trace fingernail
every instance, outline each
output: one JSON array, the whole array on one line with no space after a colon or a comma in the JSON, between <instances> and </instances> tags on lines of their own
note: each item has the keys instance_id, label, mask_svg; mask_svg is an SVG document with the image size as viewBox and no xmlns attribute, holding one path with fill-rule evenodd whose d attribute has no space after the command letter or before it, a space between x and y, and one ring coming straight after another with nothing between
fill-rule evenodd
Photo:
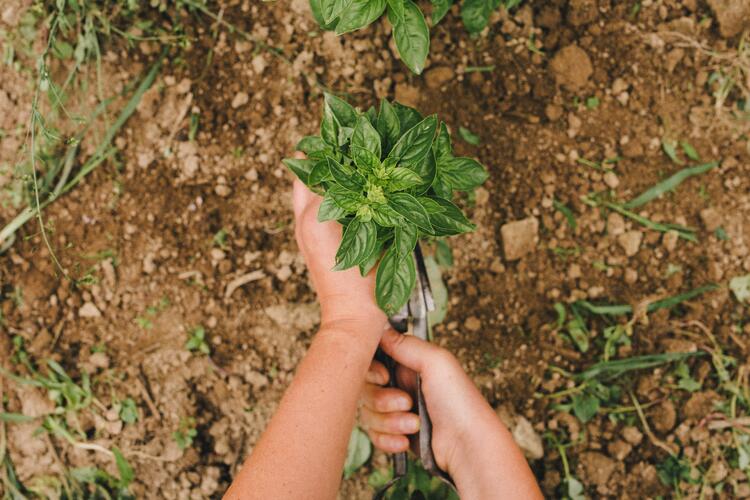
<instances>
[{"instance_id":1,"label":"fingernail","mask_svg":"<svg viewBox=\"0 0 750 500\"><path fill-rule=\"evenodd\" d=\"M410 408L410 404L411 404L409 399L404 397L400 397L395 399L391 404L392 408L391 411L408 411Z\"/></svg>"},{"instance_id":2,"label":"fingernail","mask_svg":"<svg viewBox=\"0 0 750 500\"><path fill-rule=\"evenodd\" d=\"M402 432L409 434L417 432L419 428L420 423L418 418L402 418L400 424Z\"/></svg>"}]
</instances>

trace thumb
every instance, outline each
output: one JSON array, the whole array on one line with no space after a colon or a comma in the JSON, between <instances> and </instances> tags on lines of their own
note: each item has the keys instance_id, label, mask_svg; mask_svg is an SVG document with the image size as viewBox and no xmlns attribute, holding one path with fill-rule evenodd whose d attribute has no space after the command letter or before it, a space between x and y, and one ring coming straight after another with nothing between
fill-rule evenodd
<instances>
[{"instance_id":1,"label":"thumb","mask_svg":"<svg viewBox=\"0 0 750 500\"><path fill-rule=\"evenodd\" d=\"M406 335L400 334L388 328L381 339L380 346L383 350L388 355L401 365L406 367L418 373L423 372L425 367L436 354L440 354L441 349L423 340L417 338L411 335Z\"/></svg>"}]
</instances>

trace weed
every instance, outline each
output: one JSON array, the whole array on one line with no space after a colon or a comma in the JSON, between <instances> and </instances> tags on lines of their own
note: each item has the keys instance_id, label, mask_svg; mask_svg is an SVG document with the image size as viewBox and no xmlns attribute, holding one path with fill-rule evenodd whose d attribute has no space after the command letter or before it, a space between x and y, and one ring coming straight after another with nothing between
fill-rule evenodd
<instances>
[{"instance_id":1,"label":"weed","mask_svg":"<svg viewBox=\"0 0 750 500\"><path fill-rule=\"evenodd\" d=\"M199 325L199 326L192 328L189 332L189 338L185 345L186 349L192 352L196 351L206 355L210 355L210 349L205 339L205 331L204 327Z\"/></svg>"},{"instance_id":2,"label":"weed","mask_svg":"<svg viewBox=\"0 0 750 500\"><path fill-rule=\"evenodd\" d=\"M186 417L181 419L178 429L172 434L173 438L180 449L183 450L191 446L192 446L194 439L197 435L196 423L194 417Z\"/></svg>"},{"instance_id":3,"label":"weed","mask_svg":"<svg viewBox=\"0 0 750 500\"><path fill-rule=\"evenodd\" d=\"M385 498L392 500L420 499L441 500L458 500L456 493L438 478L430 476L418 461L408 459L407 464L407 470L405 476L399 479L387 492ZM376 490L383 488L392 478L392 470L375 469L368 478L368 484Z\"/></svg>"},{"instance_id":4,"label":"weed","mask_svg":"<svg viewBox=\"0 0 750 500\"><path fill-rule=\"evenodd\" d=\"M137 407L135 401L131 398L125 398L120 404L119 416L122 421L128 424L134 423L138 420L138 416Z\"/></svg>"},{"instance_id":5,"label":"weed","mask_svg":"<svg viewBox=\"0 0 750 500\"><path fill-rule=\"evenodd\" d=\"M463 127L459 127L459 134L463 140L469 144L476 146L481 143L481 138L477 135L473 133L468 129Z\"/></svg>"},{"instance_id":6,"label":"weed","mask_svg":"<svg viewBox=\"0 0 750 500\"><path fill-rule=\"evenodd\" d=\"M348 445L346 458L343 472L344 478L348 479L369 460L372 452L372 445L367 435L356 426L352 431Z\"/></svg>"},{"instance_id":7,"label":"weed","mask_svg":"<svg viewBox=\"0 0 750 500\"><path fill-rule=\"evenodd\" d=\"M623 208L630 210L644 205L668 192L672 192L683 182L690 177L702 174L707 172L718 166L718 161L683 169L645 191L635 198L623 204Z\"/></svg>"}]
</instances>

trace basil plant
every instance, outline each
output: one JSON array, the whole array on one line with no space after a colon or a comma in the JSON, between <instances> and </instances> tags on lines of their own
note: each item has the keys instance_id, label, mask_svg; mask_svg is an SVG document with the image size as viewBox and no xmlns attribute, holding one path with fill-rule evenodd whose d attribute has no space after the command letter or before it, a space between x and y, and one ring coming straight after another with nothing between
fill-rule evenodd
<instances>
[{"instance_id":1,"label":"basil plant","mask_svg":"<svg viewBox=\"0 0 750 500\"><path fill-rule=\"evenodd\" d=\"M448 127L434 115L425 117L413 108L383 100L377 112L373 107L363 114L344 101L326 93L319 136L309 136L302 139L296 147L307 155L306 159L285 159L284 163L305 185L324 196L318 214L318 221L337 221L344 226L342 241L336 255L335 270L343 270L357 266L364 277L379 263L376 275L376 297L379 307L389 315L394 315L407 301L416 282L415 262L412 254L419 238L439 238L473 231L474 226L451 200L455 191L470 191L481 185L488 177L486 169L474 159L453 156Z\"/></svg>"},{"instance_id":2,"label":"basil plant","mask_svg":"<svg viewBox=\"0 0 750 500\"><path fill-rule=\"evenodd\" d=\"M392 27L392 33L400 58L413 73L421 74L424 68L430 45L430 33L424 14L418 5L413 0L310 0L311 11L315 19L323 29L335 31L339 35L358 30L368 26L387 12L387 18ZM464 25L468 32L473 34L481 31L488 25L491 13L501 6L510 9L520 4L521 0L462 0L461 15ZM432 7L431 20L433 26L439 23L450 9L455 0L431 0Z\"/></svg>"}]
</instances>

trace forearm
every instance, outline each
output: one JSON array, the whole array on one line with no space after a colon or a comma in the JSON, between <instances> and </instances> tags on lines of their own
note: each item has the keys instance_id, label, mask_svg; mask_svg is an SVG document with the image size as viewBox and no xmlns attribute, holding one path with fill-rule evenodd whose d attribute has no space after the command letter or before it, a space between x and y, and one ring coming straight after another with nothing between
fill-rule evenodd
<instances>
[{"instance_id":1,"label":"forearm","mask_svg":"<svg viewBox=\"0 0 750 500\"><path fill-rule=\"evenodd\" d=\"M340 323L324 327L317 334L308 352L300 364L294 379L286 392L274 417L227 494L227 498L298 498L313 499L334 498L339 485L349 437L355 418L358 397L383 329L381 324L349 325Z\"/></svg>"}]
</instances>

